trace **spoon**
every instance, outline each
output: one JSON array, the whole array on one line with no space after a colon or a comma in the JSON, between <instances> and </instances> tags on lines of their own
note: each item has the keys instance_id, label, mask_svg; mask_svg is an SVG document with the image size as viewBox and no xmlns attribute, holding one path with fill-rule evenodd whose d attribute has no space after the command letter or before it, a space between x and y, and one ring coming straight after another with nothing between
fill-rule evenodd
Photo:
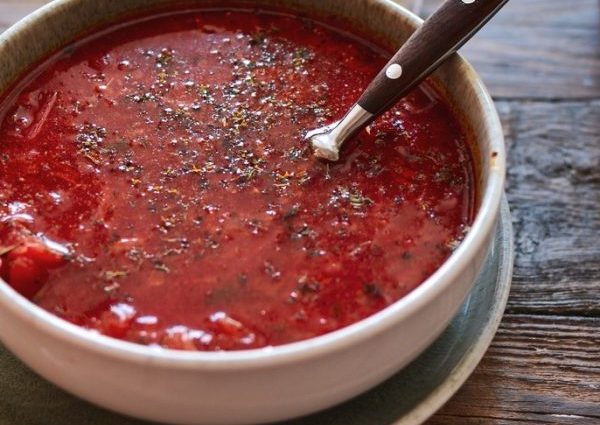
<instances>
[{"instance_id":1,"label":"spoon","mask_svg":"<svg viewBox=\"0 0 600 425\"><path fill-rule=\"evenodd\" d=\"M306 137L312 146L315 156L332 161L339 160L339 151L344 142L356 134L371 122L390 108L426 77L436 69L452 54L474 35L509 0L446 0L439 9L424 22L412 35L369 85L358 101L351 108L342 119L329 125L308 132Z\"/></svg>"}]
</instances>

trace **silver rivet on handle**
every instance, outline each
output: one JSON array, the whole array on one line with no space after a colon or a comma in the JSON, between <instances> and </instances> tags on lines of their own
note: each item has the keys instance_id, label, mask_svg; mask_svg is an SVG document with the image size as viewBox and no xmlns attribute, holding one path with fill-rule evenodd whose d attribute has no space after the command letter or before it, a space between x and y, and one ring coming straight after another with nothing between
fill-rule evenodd
<instances>
[{"instance_id":1,"label":"silver rivet on handle","mask_svg":"<svg viewBox=\"0 0 600 425\"><path fill-rule=\"evenodd\" d=\"M389 66L386 70L386 76L391 79L398 79L402 74L403 70L401 66L401 65L394 63Z\"/></svg>"}]
</instances>

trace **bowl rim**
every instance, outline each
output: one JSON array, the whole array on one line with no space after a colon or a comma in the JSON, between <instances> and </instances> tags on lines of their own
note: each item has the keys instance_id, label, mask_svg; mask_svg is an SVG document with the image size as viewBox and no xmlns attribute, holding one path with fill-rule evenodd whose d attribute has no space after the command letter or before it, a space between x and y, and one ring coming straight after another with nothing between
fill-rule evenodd
<instances>
[{"instance_id":1,"label":"bowl rim","mask_svg":"<svg viewBox=\"0 0 600 425\"><path fill-rule=\"evenodd\" d=\"M455 54L456 60L451 66L459 69L463 79L473 86L478 109L483 112L481 118L490 135L490 149L495 153L494 164L489 170L487 182L481 189L483 193L478 210L470 230L459 246L433 274L408 294L375 314L338 330L326 334L287 344L246 350L210 352L198 351L185 351L142 345L120 340L97 333L68 322L39 307L16 292L0 278L0 307L43 332L81 349L111 358L134 363L141 363L170 368L205 370L232 370L269 367L303 361L330 354L367 340L393 327L424 307L448 287L467 267L471 258L479 252L486 249L487 236L493 233L504 190L506 155L502 127L491 97L474 69L460 54ZM43 21L60 12L64 4L75 3L81 0L56 0L41 7L19 21L0 35L0 43L11 41L32 26L40 25ZM418 27L424 21L403 6L391 0L369 0L382 6L405 20L405 26Z\"/></svg>"}]
</instances>

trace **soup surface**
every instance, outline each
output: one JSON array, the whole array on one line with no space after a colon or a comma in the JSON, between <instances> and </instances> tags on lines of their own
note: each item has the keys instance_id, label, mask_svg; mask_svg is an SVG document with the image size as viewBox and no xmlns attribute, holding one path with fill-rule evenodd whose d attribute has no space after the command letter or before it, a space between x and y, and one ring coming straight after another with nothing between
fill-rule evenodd
<instances>
[{"instance_id":1,"label":"soup surface","mask_svg":"<svg viewBox=\"0 0 600 425\"><path fill-rule=\"evenodd\" d=\"M350 143L337 164L314 159L304 138L306 131L341 117L386 61L387 54L368 42L312 20L270 12L212 10L162 15L116 27L68 47L27 75L3 102L0 132L0 274L8 284L40 306L66 320L107 335L137 343L192 350L234 350L289 343L333 331L375 313L410 292L438 268L461 240L473 217L474 175L471 153L460 123L434 88L425 83Z\"/></svg>"}]
</instances>

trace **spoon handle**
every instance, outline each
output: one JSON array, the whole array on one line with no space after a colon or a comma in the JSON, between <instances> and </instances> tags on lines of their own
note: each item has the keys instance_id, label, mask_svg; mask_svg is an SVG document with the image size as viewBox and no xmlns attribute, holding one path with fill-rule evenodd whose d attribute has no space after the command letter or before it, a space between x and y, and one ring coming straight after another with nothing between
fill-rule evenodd
<instances>
[{"instance_id":1,"label":"spoon handle","mask_svg":"<svg viewBox=\"0 0 600 425\"><path fill-rule=\"evenodd\" d=\"M423 24L407 41L380 72L367 88L357 103L374 117L382 113L404 96L444 61L449 56L457 50L479 30L508 0L446 0L444 4L432 15Z\"/></svg>"}]
</instances>

